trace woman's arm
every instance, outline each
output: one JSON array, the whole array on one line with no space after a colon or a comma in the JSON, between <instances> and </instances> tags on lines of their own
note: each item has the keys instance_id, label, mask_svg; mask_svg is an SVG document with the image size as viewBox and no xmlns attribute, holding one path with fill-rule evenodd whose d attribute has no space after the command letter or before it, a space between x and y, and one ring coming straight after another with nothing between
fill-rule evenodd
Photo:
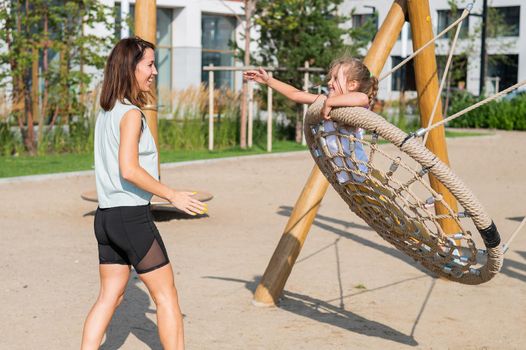
<instances>
[{"instance_id":1,"label":"woman's arm","mask_svg":"<svg viewBox=\"0 0 526 350\"><path fill-rule=\"evenodd\" d=\"M312 104L320 95L309 93L305 91L300 90L294 87L279 80L269 76L267 72L262 68L257 69L259 70L253 70L244 72L243 77L248 80L253 80L259 83L267 85L278 92L282 94L289 99L297 103L308 104Z\"/></svg>"},{"instance_id":2,"label":"woman's arm","mask_svg":"<svg viewBox=\"0 0 526 350\"><path fill-rule=\"evenodd\" d=\"M203 203L191 197L192 192L178 192L161 183L154 178L144 169L139 165L138 148L141 132L141 114L139 110L134 109L127 112L123 117L120 124L119 167L121 175L125 180L146 191L153 194L166 199L177 208L191 215L198 213L204 213L206 207Z\"/></svg>"}]
</instances>

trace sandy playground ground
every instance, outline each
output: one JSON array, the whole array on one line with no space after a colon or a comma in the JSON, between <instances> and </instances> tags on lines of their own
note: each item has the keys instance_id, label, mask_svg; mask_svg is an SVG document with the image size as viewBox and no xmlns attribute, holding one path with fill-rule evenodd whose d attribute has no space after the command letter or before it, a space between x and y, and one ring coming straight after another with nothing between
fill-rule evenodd
<instances>
[{"instance_id":1,"label":"sandy playground ground","mask_svg":"<svg viewBox=\"0 0 526 350\"><path fill-rule=\"evenodd\" d=\"M279 308L256 308L251 303L253 292L278 242L291 210L313 166L313 161L307 152L231 159L163 168L163 181L177 187L191 187L213 192L208 218L190 219L171 214L158 216L157 224L168 250L174 268L184 314L187 349L526 349L526 231L517 237L506 257L502 273L488 283L477 286L467 286L435 279L385 242L349 210L331 187L328 192L287 285ZM84 319L98 292L97 249L92 227L95 204L80 199L80 193L94 188L94 175L88 173L75 176L53 176L0 182L0 233L1 237L0 272L1 287L0 349L78 349ZM526 213L526 133L498 132L494 136L448 139L452 166L479 198L493 218L505 241ZM157 336L154 306L141 282L132 274L124 302L113 319L102 349L161 349Z\"/></svg>"}]
</instances>

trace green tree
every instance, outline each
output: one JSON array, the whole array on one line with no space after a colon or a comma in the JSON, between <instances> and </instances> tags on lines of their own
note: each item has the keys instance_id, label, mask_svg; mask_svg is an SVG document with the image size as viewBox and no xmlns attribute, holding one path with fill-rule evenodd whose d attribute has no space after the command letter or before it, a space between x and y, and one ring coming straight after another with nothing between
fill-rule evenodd
<instances>
[{"instance_id":1,"label":"green tree","mask_svg":"<svg viewBox=\"0 0 526 350\"><path fill-rule=\"evenodd\" d=\"M278 78L297 87L302 86L303 72L298 71L297 67L303 67L306 60L312 66L327 68L332 60L345 53L358 56L362 53L360 49L365 47L370 39L370 33L375 31L375 21L369 21L365 26L358 28L347 28L346 23L350 17L339 14L338 7L344 0L288 0L284 1L260 0L256 3L255 22L259 30L259 37L256 41L259 49L255 63L265 66L274 66L286 69L274 73ZM301 143L302 107L277 96L277 104L281 106L288 115L292 115L296 125L296 141Z\"/></svg>"},{"instance_id":2,"label":"green tree","mask_svg":"<svg viewBox=\"0 0 526 350\"><path fill-rule=\"evenodd\" d=\"M106 27L111 33L114 23L111 9L96 0L0 0L0 44L7 49L0 52L0 87L11 87L12 113L19 126L27 152L33 155L36 151L34 128L35 123L39 122L39 131L38 140L41 142L45 124L49 122L51 128L57 122L64 125L68 124L72 116L82 116L85 107L82 100L91 82L91 76L85 69L90 66L101 70L105 60L104 55L112 45L113 36L98 36L87 32L96 33L95 28Z\"/></svg>"}]
</instances>

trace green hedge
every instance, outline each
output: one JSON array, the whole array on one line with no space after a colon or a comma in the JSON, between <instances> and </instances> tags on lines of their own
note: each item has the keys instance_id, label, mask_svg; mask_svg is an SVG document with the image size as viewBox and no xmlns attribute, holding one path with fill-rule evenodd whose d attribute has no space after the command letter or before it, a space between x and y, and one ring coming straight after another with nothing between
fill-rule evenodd
<instances>
[{"instance_id":1,"label":"green hedge","mask_svg":"<svg viewBox=\"0 0 526 350\"><path fill-rule=\"evenodd\" d=\"M208 148L208 118L204 119L185 119L181 120L171 119L160 119L158 128L160 149L168 151L183 150L199 150ZM214 148L219 149L228 149L239 144L240 125L239 119L227 118L223 117L215 120L214 125ZM267 122L263 120L254 120L253 125L253 144L261 146L266 145L267 139ZM274 121L273 126L273 140L289 140L292 127L283 125Z\"/></svg>"},{"instance_id":2,"label":"green hedge","mask_svg":"<svg viewBox=\"0 0 526 350\"><path fill-rule=\"evenodd\" d=\"M503 99L488 103L448 123L448 126L462 128L488 128L508 130L526 130L526 94L523 93L511 99ZM451 103L448 111L448 115L452 115L478 102L483 99L469 94L465 92L456 92L451 98Z\"/></svg>"}]
</instances>

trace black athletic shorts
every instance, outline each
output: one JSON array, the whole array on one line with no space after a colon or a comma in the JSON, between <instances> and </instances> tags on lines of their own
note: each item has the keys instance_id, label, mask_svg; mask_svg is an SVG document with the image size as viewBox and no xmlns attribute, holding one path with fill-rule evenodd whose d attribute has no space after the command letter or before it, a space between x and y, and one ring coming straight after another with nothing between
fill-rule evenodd
<instances>
[{"instance_id":1,"label":"black athletic shorts","mask_svg":"<svg viewBox=\"0 0 526 350\"><path fill-rule=\"evenodd\" d=\"M149 204L142 206L126 206L107 208L97 208L94 223L95 235L98 243L99 259L100 264L118 264L133 265L137 273L146 273L161 267L169 263L168 255L161 237L154 223Z\"/></svg>"}]
</instances>

